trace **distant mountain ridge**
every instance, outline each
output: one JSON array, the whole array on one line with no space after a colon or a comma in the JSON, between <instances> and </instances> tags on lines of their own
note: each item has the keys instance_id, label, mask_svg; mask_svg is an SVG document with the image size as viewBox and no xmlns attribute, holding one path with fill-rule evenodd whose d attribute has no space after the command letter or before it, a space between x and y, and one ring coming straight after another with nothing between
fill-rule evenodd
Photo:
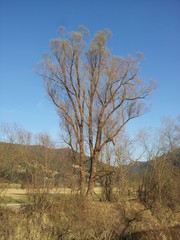
<instances>
[{"instance_id":1,"label":"distant mountain ridge","mask_svg":"<svg viewBox=\"0 0 180 240\"><path fill-rule=\"evenodd\" d=\"M40 160L36 161L42 162L44 151L44 147L40 145L29 145L13 144L4 142L0 142L0 171L3 172L5 168L8 168L8 166L12 165L14 160L13 159L17 151L24 153L28 148L29 153L31 156L33 162L34 157L35 157ZM76 173L78 170L78 163L75 163L73 158L72 156L72 152L70 148L56 148L52 149L49 149L49 152L52 154L53 158L52 162L54 171L57 170L61 172L65 171L61 169L66 169L66 172L68 172L68 169L76 168ZM151 167L152 163L151 161L143 162L138 161L131 164L133 165L130 169L130 174L135 175L133 176L138 175L142 177L145 172L148 168L149 167ZM168 161L172 161L172 163L174 166L180 168L180 149L178 148L179 149L175 149L173 153L170 153L166 154ZM88 172L90 168L90 161L88 161L89 157L87 155L86 157L87 161L86 165L87 171ZM106 163L100 163L99 166L101 168L106 168ZM19 154L19 158L22 157L23 159L23 155ZM77 157L79 160L79 153L77 153ZM125 167L129 165L123 165ZM17 160L18 158L18 153L17 155ZM109 166L111 167L113 171L113 167ZM172 156L173 156L173 160L172 160Z\"/></svg>"}]
</instances>

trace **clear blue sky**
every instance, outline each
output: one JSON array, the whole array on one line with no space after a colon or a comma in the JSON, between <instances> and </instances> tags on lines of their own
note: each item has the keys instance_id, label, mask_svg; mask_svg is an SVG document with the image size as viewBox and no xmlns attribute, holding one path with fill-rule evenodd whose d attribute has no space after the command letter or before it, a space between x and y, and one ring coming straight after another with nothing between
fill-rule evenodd
<instances>
[{"instance_id":1,"label":"clear blue sky","mask_svg":"<svg viewBox=\"0 0 180 240\"><path fill-rule=\"evenodd\" d=\"M42 53L49 50L49 40L58 36L57 32L58 26L62 25L66 27L67 31L76 30L79 25L83 25L90 29L91 37L97 31L108 27L113 33L110 45L113 53L125 56L129 54L134 55L139 51L144 53L146 60L142 65L142 71L141 76L147 81L151 78L157 81L158 86L151 99L146 102L152 105L149 113L129 124L129 131L134 132L140 128L149 127L159 127L162 116L168 116L175 117L180 115L180 0L153 0L149 1L141 0L80 0L50 0L33 0L29 1L11 0L0 0L0 122L16 123L22 126L26 129L35 133L47 130L54 138L59 130L58 118L53 105L49 101L43 88L42 80L33 73L33 69L42 58Z\"/></svg>"}]
</instances>

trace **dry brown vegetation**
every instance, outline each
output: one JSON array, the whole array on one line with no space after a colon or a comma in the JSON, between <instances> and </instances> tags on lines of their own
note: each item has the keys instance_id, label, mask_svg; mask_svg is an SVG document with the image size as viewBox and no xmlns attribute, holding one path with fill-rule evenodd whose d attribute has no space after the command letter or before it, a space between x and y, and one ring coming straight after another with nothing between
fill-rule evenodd
<instances>
[{"instance_id":1,"label":"dry brown vegetation","mask_svg":"<svg viewBox=\"0 0 180 240\"><path fill-rule=\"evenodd\" d=\"M78 183L79 173L77 168L73 167L73 163L67 165L60 160L60 167L58 167L58 157L62 157L59 151L57 156L49 145L55 147L48 136L40 134L39 140L42 146L32 146L26 143L17 144L19 134L26 136L27 132L18 128L8 130L8 136L14 135L14 141L10 144L5 143L1 144L1 173L0 239L55 239L105 239L158 239L178 239L180 217L179 192L179 159L180 155L178 146L179 136L179 131L176 125L172 125L174 135L171 134L171 141L164 135L167 131L167 123L161 130L162 137L157 138L155 142L157 148L151 143L146 145L145 139L149 139L147 134L141 132L140 136L145 148L149 147L146 152L146 157L150 159L143 168L144 174L137 169L138 164L130 163L124 161L124 155L127 157L127 151L120 157L120 152L116 151L119 164L112 167L110 162L115 149L107 148L103 154L107 157L104 163L101 158L100 163L97 173L96 186L91 197L85 200L81 197ZM8 205L7 197L12 197L11 202L16 202L24 196L26 196L25 205L18 206ZM121 149L128 150L121 143ZM124 137L123 142L130 143ZM67 158L68 162L67 151L63 150ZM174 130L176 126L176 135Z\"/></svg>"},{"instance_id":2,"label":"dry brown vegetation","mask_svg":"<svg viewBox=\"0 0 180 240\"><path fill-rule=\"evenodd\" d=\"M1 229L0 234L1 239L66 239L70 240L75 239L162 239L162 235L166 239L178 239L178 227L176 227L180 219L174 215L170 217L171 213L165 210L158 214L162 215L153 216L151 210L145 208L137 202L133 203L125 201L126 202L117 202L113 204L96 202L83 202L77 197L73 196L67 197L68 196L60 198L57 203L47 202L39 202L38 205L29 205L18 210L1 207L0 212ZM137 232L142 234L142 238L136 237ZM172 235L173 231L177 234Z\"/></svg>"}]
</instances>

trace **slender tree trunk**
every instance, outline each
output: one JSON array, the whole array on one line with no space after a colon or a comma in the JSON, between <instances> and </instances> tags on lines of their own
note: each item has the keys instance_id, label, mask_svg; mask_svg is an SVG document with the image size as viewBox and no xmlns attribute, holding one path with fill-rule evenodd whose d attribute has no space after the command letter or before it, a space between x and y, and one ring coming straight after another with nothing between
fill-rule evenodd
<instances>
[{"instance_id":1,"label":"slender tree trunk","mask_svg":"<svg viewBox=\"0 0 180 240\"><path fill-rule=\"evenodd\" d=\"M86 195L89 196L91 194L92 194L94 188L96 173L97 165L99 154L100 153L96 153L95 152L94 157L91 161L92 161L91 164L90 175L89 179L88 188Z\"/></svg>"},{"instance_id":2,"label":"slender tree trunk","mask_svg":"<svg viewBox=\"0 0 180 240\"><path fill-rule=\"evenodd\" d=\"M80 131L80 137L81 135L80 140L80 193L82 198L85 198L86 192L86 170L85 161L84 146L84 142L83 129L81 126Z\"/></svg>"},{"instance_id":3,"label":"slender tree trunk","mask_svg":"<svg viewBox=\"0 0 180 240\"><path fill-rule=\"evenodd\" d=\"M83 162L80 167L80 194L82 198L85 198L86 192L86 176L85 169L85 165Z\"/></svg>"}]
</instances>

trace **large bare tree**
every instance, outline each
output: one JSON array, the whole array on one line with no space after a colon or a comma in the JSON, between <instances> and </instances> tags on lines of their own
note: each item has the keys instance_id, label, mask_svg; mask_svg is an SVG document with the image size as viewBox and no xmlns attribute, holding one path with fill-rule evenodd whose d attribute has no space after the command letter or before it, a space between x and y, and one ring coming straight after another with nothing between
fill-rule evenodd
<instances>
[{"instance_id":1,"label":"large bare tree","mask_svg":"<svg viewBox=\"0 0 180 240\"><path fill-rule=\"evenodd\" d=\"M50 41L50 47L51 51L50 55L46 54L44 55L39 73L43 78L48 95L56 107L62 123L66 130L65 137L66 141L71 148L75 159L79 162L80 174L80 191L82 196L87 196L92 193L96 176L97 166L99 155L103 148L106 144L113 143L113 139L120 133L122 129L130 120L138 117L146 111L143 99L148 96L154 87L152 81L148 86L139 76L141 58L139 54L136 58L129 56L126 58L119 56L113 56L107 46L107 42L109 31L98 31L90 41L88 39L89 32L86 28L80 27L77 32L72 32ZM86 166L85 149L88 145L91 165L87 190L86 189ZM77 155L74 153L79 152L79 160L76 159Z\"/></svg>"}]
</instances>

